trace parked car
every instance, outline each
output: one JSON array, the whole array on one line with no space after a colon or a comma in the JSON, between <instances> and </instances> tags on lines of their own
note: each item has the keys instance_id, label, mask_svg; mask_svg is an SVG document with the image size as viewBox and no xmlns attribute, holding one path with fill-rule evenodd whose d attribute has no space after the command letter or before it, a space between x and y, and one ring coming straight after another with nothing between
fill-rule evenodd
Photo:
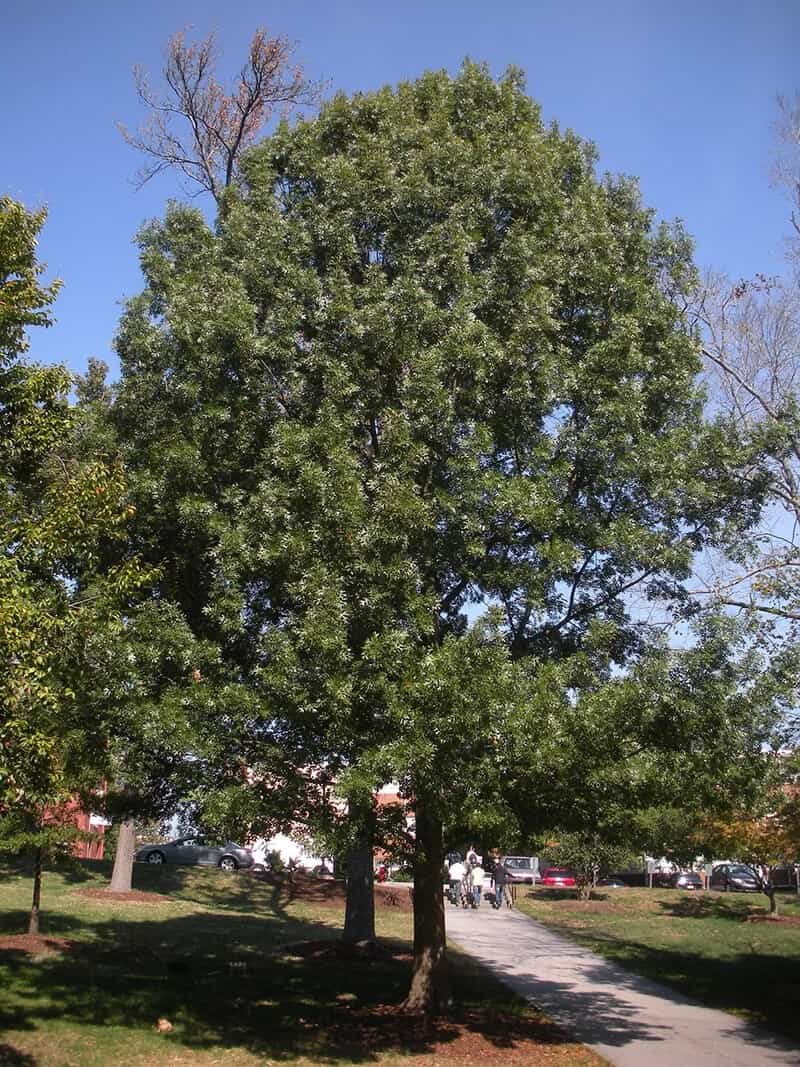
<instances>
[{"instance_id":1,"label":"parked car","mask_svg":"<svg viewBox=\"0 0 800 1067\"><path fill-rule=\"evenodd\" d=\"M600 879L596 883L596 887L601 888L626 888L628 887L626 883L620 879L615 877L605 877Z\"/></svg>"},{"instance_id":2,"label":"parked car","mask_svg":"<svg viewBox=\"0 0 800 1067\"><path fill-rule=\"evenodd\" d=\"M700 890L704 888L703 878L697 872L691 871L679 871L670 875L669 884L672 888L687 890Z\"/></svg>"},{"instance_id":3,"label":"parked car","mask_svg":"<svg viewBox=\"0 0 800 1067\"><path fill-rule=\"evenodd\" d=\"M710 888L722 891L759 891L759 884L752 870L744 864L723 863L713 869L710 880Z\"/></svg>"},{"instance_id":4,"label":"parked car","mask_svg":"<svg viewBox=\"0 0 800 1067\"><path fill-rule=\"evenodd\" d=\"M505 865L512 882L519 884L533 884L539 880L539 864L538 857L532 856L505 856Z\"/></svg>"},{"instance_id":5,"label":"parked car","mask_svg":"<svg viewBox=\"0 0 800 1067\"><path fill-rule=\"evenodd\" d=\"M213 866L229 871L252 867L254 860L250 850L232 842L213 842L201 836L193 836L179 839L163 844L144 845L135 852L135 860L152 864L174 864L208 866Z\"/></svg>"},{"instance_id":6,"label":"parked car","mask_svg":"<svg viewBox=\"0 0 800 1067\"><path fill-rule=\"evenodd\" d=\"M545 869L542 874L541 885L548 888L575 888L577 884L575 876L573 872L566 868L551 867Z\"/></svg>"}]
</instances>

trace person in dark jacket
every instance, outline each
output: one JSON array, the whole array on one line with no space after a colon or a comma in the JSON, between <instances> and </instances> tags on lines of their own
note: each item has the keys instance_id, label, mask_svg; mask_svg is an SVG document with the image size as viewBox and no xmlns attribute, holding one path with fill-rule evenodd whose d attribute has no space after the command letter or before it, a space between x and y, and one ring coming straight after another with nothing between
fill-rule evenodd
<instances>
[{"instance_id":1,"label":"person in dark jacket","mask_svg":"<svg viewBox=\"0 0 800 1067\"><path fill-rule=\"evenodd\" d=\"M492 873L492 882L494 886L495 901L493 906L497 909L501 909L504 899L508 908L512 906L511 897L508 888L508 884L510 880L510 876L505 864L505 857L501 856L495 863Z\"/></svg>"}]
</instances>

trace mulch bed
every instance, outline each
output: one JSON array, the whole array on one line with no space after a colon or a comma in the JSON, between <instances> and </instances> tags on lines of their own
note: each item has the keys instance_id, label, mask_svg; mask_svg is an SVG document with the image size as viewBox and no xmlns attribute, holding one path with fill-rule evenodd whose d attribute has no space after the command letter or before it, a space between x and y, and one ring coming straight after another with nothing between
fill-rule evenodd
<instances>
[{"instance_id":1,"label":"mulch bed","mask_svg":"<svg viewBox=\"0 0 800 1067\"><path fill-rule=\"evenodd\" d=\"M343 908L346 900L346 887L343 881L330 878L322 878L300 872L294 874L290 877L273 875L269 872L257 872L250 876L280 889L288 901L301 901ZM173 902L173 898L162 894L135 890L124 892L114 892L102 887L88 887L75 890L76 895L108 903L155 905ZM403 885L399 886L375 884L375 907L410 913L413 907L410 887Z\"/></svg>"},{"instance_id":2,"label":"mulch bed","mask_svg":"<svg viewBox=\"0 0 800 1067\"><path fill-rule=\"evenodd\" d=\"M17 951L32 955L50 955L67 951L76 943L67 939L49 936L26 934L6 935L0 937L0 951Z\"/></svg>"},{"instance_id":3,"label":"mulch bed","mask_svg":"<svg viewBox=\"0 0 800 1067\"><path fill-rule=\"evenodd\" d=\"M452 1017L433 1020L410 1016L395 1005L377 1005L370 1008L349 1008L327 1023L325 1036L339 1049L347 1048L360 1059L390 1048L402 1048L410 1056L409 1063L423 1062L430 1067L469 1067L486 1066L529 1067L533 1064L562 1063L599 1067L604 1062L589 1051L569 1042L561 1030L532 1011L521 1014L499 1011L491 1008L457 1010Z\"/></svg>"},{"instance_id":4,"label":"mulch bed","mask_svg":"<svg viewBox=\"0 0 800 1067\"><path fill-rule=\"evenodd\" d=\"M302 872L294 872L291 876L281 875L274 875L269 872L259 872L251 876L281 889L289 901L302 901L339 907L344 906L346 899L346 887L344 881L332 878L319 877ZM410 913L413 909L410 885L388 885L376 883L374 887L375 907Z\"/></svg>"},{"instance_id":5,"label":"mulch bed","mask_svg":"<svg viewBox=\"0 0 800 1067\"><path fill-rule=\"evenodd\" d=\"M758 923L763 922L774 923L778 923L786 925L800 925L800 916L779 916L761 915L751 915L746 917L746 921L750 923Z\"/></svg>"},{"instance_id":6,"label":"mulch bed","mask_svg":"<svg viewBox=\"0 0 800 1067\"><path fill-rule=\"evenodd\" d=\"M126 891L114 891L104 888L89 887L76 890L77 895L107 902L112 902L149 905L168 903L172 902L172 898L161 894L136 890Z\"/></svg>"}]
</instances>

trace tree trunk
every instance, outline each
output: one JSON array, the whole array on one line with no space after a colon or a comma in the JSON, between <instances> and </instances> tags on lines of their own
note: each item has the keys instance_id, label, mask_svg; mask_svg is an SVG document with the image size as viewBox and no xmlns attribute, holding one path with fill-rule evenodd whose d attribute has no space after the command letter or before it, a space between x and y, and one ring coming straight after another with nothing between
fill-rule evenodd
<instances>
[{"instance_id":1,"label":"tree trunk","mask_svg":"<svg viewBox=\"0 0 800 1067\"><path fill-rule=\"evenodd\" d=\"M446 953L445 919L442 882L444 860L442 823L426 810L419 798L416 805L416 826L413 899L414 933L414 954L411 986L403 1007L405 1011L430 1017L446 1013L452 1004Z\"/></svg>"},{"instance_id":2,"label":"tree trunk","mask_svg":"<svg viewBox=\"0 0 800 1067\"><path fill-rule=\"evenodd\" d=\"M373 816L372 807L350 803L350 817L356 825L356 841L347 858L346 908L343 938L348 943L375 942L373 847Z\"/></svg>"},{"instance_id":3,"label":"tree trunk","mask_svg":"<svg viewBox=\"0 0 800 1067\"><path fill-rule=\"evenodd\" d=\"M774 886L770 886L770 888L764 890L764 891L768 897L769 903L769 916L777 918L779 914L779 910L778 901Z\"/></svg>"},{"instance_id":4,"label":"tree trunk","mask_svg":"<svg viewBox=\"0 0 800 1067\"><path fill-rule=\"evenodd\" d=\"M116 850L109 888L111 892L130 892L132 888L132 877L135 847L135 840L136 828L134 819L125 819L120 823Z\"/></svg>"},{"instance_id":5,"label":"tree trunk","mask_svg":"<svg viewBox=\"0 0 800 1067\"><path fill-rule=\"evenodd\" d=\"M29 919L28 930L28 934L33 935L38 935L39 931L40 906L42 875L42 850L40 846L35 852L33 888L32 902Z\"/></svg>"}]
</instances>

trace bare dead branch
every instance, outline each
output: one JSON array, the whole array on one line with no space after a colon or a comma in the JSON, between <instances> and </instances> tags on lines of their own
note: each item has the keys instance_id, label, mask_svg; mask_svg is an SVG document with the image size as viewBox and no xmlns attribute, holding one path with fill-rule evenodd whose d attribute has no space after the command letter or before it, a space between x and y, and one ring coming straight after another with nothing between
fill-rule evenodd
<instances>
[{"instance_id":1,"label":"bare dead branch","mask_svg":"<svg viewBox=\"0 0 800 1067\"><path fill-rule=\"evenodd\" d=\"M175 168L202 191L209 192L220 206L226 189L237 179L240 157L277 113L284 116L297 107L317 104L325 85L306 79L302 67L290 63L296 46L284 36L270 37L264 29L258 29L251 43L247 61L239 73L237 84L227 91L216 79L215 70L219 52L214 33L198 43L188 44L182 31L169 40L163 78L166 89L163 95L153 90L146 73L139 65L133 69L137 95L150 114L134 133L122 124L117 124L126 142L151 159L137 173L136 182L139 187L167 168Z\"/></svg>"}]
</instances>

